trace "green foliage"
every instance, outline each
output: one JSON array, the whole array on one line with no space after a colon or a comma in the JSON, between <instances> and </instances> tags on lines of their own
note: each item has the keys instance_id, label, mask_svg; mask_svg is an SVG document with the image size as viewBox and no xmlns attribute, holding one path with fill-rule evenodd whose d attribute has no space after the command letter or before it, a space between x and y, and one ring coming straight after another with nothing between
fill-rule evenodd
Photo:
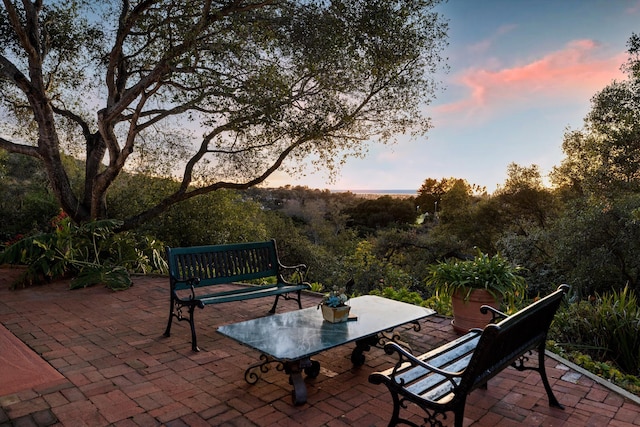
<instances>
[{"instance_id":1,"label":"green foliage","mask_svg":"<svg viewBox=\"0 0 640 427\"><path fill-rule=\"evenodd\" d=\"M498 300L504 300L507 305L512 308L525 298L526 283L521 274L522 268L514 265L497 253L492 257L479 251L472 260L449 259L430 266L426 284L435 288L437 292L451 295L457 291L462 291L466 300L473 289L485 289Z\"/></svg>"},{"instance_id":2,"label":"green foliage","mask_svg":"<svg viewBox=\"0 0 640 427\"><path fill-rule=\"evenodd\" d=\"M340 252L336 253L326 245L314 245L304 233L304 226L296 225L293 220L280 212L267 211L264 216L266 229L269 237L276 239L280 258L284 264L292 265L303 263L309 267L307 281L321 283L329 288L345 282L348 278L343 272L339 257Z\"/></svg>"},{"instance_id":3,"label":"green foliage","mask_svg":"<svg viewBox=\"0 0 640 427\"><path fill-rule=\"evenodd\" d=\"M556 219L548 237L551 241L546 245L551 246L551 259L547 262L563 274L558 279L571 284L573 288L584 296L597 292L601 293L620 287L627 282L631 288L637 290L640 285L640 259L637 255L640 250L640 222L635 218L635 213L640 206L640 194L619 197L613 197L608 201L593 201L589 203L585 200L575 201L569 204L561 216Z\"/></svg>"},{"instance_id":4,"label":"green foliage","mask_svg":"<svg viewBox=\"0 0 640 427\"><path fill-rule=\"evenodd\" d=\"M433 229L433 234L442 240L453 239L460 243L465 252L477 247L486 252L495 252L493 245L494 235L502 223L498 210L491 202L485 192L478 194L481 190L477 186L473 186L464 180L455 180L452 186L442 197L441 201L438 205L438 211L436 221L436 225Z\"/></svg>"},{"instance_id":5,"label":"green foliage","mask_svg":"<svg viewBox=\"0 0 640 427\"><path fill-rule=\"evenodd\" d=\"M511 163L507 171L508 177L504 185L498 188L494 194L495 203L498 207L495 217L499 218L502 223L501 231L512 230L518 234L526 234L528 230L534 227L545 228L551 219L557 211L557 203L551 191L543 186L541 173L537 164L526 167Z\"/></svg>"},{"instance_id":6,"label":"green foliage","mask_svg":"<svg viewBox=\"0 0 640 427\"><path fill-rule=\"evenodd\" d=\"M425 302L419 293L414 291L410 291L406 288L402 287L402 288L385 287L380 290L374 290L370 293L373 295L377 295L396 300L401 301L420 306L424 306Z\"/></svg>"},{"instance_id":7,"label":"green foliage","mask_svg":"<svg viewBox=\"0 0 640 427\"><path fill-rule=\"evenodd\" d=\"M161 272L166 272L166 263L163 258L163 246L157 241L144 237L139 237L131 233L115 233L114 231L122 222L115 220L103 220L76 226L67 215L61 214L52 221L53 231L27 237L6 248L0 255L0 263L17 264L26 264L27 268L23 277L13 286L22 286L39 283L65 277L75 277L71 284L72 289L98 284L102 284L114 290L125 289L132 284L128 272L147 273L153 270Z\"/></svg>"},{"instance_id":8,"label":"green foliage","mask_svg":"<svg viewBox=\"0 0 640 427\"><path fill-rule=\"evenodd\" d=\"M568 283L563 270L554 262L553 257L557 240L553 239L549 230L536 227L531 227L526 234L506 233L502 234L496 245L502 255L514 263L522 267L522 274L528 285L527 293L529 297L548 294L556 288L556 283Z\"/></svg>"},{"instance_id":9,"label":"green foliage","mask_svg":"<svg viewBox=\"0 0 640 427\"><path fill-rule=\"evenodd\" d=\"M446 295L435 295L427 299L424 299L421 294L415 291L411 291L405 287L395 288L390 286L380 289L372 290L370 294L404 302L419 306L428 307L433 309L438 313L442 315L451 315L451 304L450 297Z\"/></svg>"},{"instance_id":10,"label":"green foliage","mask_svg":"<svg viewBox=\"0 0 640 427\"><path fill-rule=\"evenodd\" d=\"M640 309L635 293L626 287L621 291L614 291L605 293L601 296L595 296L589 301L582 301L571 303L565 308L559 311L550 331L550 337L555 341L557 346L562 347L567 351L579 351L589 355L598 360L612 360L621 370L636 376L640 376Z\"/></svg>"},{"instance_id":11,"label":"green foliage","mask_svg":"<svg viewBox=\"0 0 640 427\"><path fill-rule=\"evenodd\" d=\"M40 164L34 159L9 153L0 148L0 241L5 242L15 240L16 236L29 234L39 231L43 231L48 226L49 220L59 212L56 200L49 188L45 173Z\"/></svg>"},{"instance_id":12,"label":"green foliage","mask_svg":"<svg viewBox=\"0 0 640 427\"><path fill-rule=\"evenodd\" d=\"M393 226L413 225L416 221L417 217L417 213L414 207L414 203L410 200L388 196L383 196L375 199L368 199L361 202L354 207L348 208L344 211L350 218L348 225L357 228L362 236L380 229Z\"/></svg>"},{"instance_id":13,"label":"green foliage","mask_svg":"<svg viewBox=\"0 0 640 427\"><path fill-rule=\"evenodd\" d=\"M591 111L587 115L583 128L578 130L570 130L565 133L562 148L566 156L559 167L555 168L551 176L556 185L568 187L579 194L594 197L606 197L613 192L637 192L640 188L640 146L637 142L640 138L640 76L631 74L629 80L615 81L596 94L592 99Z\"/></svg>"},{"instance_id":14,"label":"green foliage","mask_svg":"<svg viewBox=\"0 0 640 427\"><path fill-rule=\"evenodd\" d=\"M423 213L427 213L433 217L442 207L442 201L444 196L455 187L462 188L469 194L482 194L486 192L486 188L470 184L465 180L451 177L438 180L431 178L427 178L418 190L418 194L414 201L417 209Z\"/></svg>"},{"instance_id":15,"label":"green foliage","mask_svg":"<svg viewBox=\"0 0 640 427\"><path fill-rule=\"evenodd\" d=\"M264 214L259 204L242 198L242 194L228 190L220 190L184 202L179 205L172 207L158 217L139 228L140 232L154 236L169 246L178 247L266 240L272 236L268 235L265 225Z\"/></svg>"},{"instance_id":16,"label":"green foliage","mask_svg":"<svg viewBox=\"0 0 640 427\"><path fill-rule=\"evenodd\" d=\"M432 238L431 234L424 227L413 227L408 229L392 228L378 231L375 236L370 237L366 240L372 243L371 251L374 256L382 261L390 264L408 275L407 280L403 286L423 294L425 290L423 278L426 277L428 265L434 262L445 253L451 252L449 248Z\"/></svg>"},{"instance_id":17,"label":"green foliage","mask_svg":"<svg viewBox=\"0 0 640 427\"><path fill-rule=\"evenodd\" d=\"M313 292L319 293L323 291L324 290L324 286L321 283L315 282L311 283L310 284L311 288L309 289Z\"/></svg>"},{"instance_id":18,"label":"green foliage","mask_svg":"<svg viewBox=\"0 0 640 427\"><path fill-rule=\"evenodd\" d=\"M626 64L624 64L623 68L627 73L631 77L640 80L640 34L632 33L627 43L628 48L629 58Z\"/></svg>"},{"instance_id":19,"label":"green foliage","mask_svg":"<svg viewBox=\"0 0 640 427\"><path fill-rule=\"evenodd\" d=\"M71 282L70 289L76 289L88 287L97 284L101 284L113 290L124 290L129 288L132 284L130 276L127 270L122 266L109 266L90 263L81 268L77 275Z\"/></svg>"},{"instance_id":20,"label":"green foliage","mask_svg":"<svg viewBox=\"0 0 640 427\"><path fill-rule=\"evenodd\" d=\"M393 264L379 258L372 252L373 244L369 241L363 240L357 246L354 253L345 257L343 265L345 274L355 280L354 290L363 294L368 294L377 289L381 289L387 287L398 289L405 287L412 282L412 278L400 268Z\"/></svg>"},{"instance_id":21,"label":"green foliage","mask_svg":"<svg viewBox=\"0 0 640 427\"><path fill-rule=\"evenodd\" d=\"M567 352L565 348L557 345L556 341L550 340L547 343L547 348L551 351L572 362L590 372L617 385L622 388L636 395L640 394L640 379L638 376L625 373L616 368L614 363L605 361L594 360L590 355L577 351L573 351Z\"/></svg>"},{"instance_id":22,"label":"green foliage","mask_svg":"<svg viewBox=\"0 0 640 427\"><path fill-rule=\"evenodd\" d=\"M427 178L418 190L418 194L415 200L416 208L421 212L430 214L432 218L438 210L438 204L441 204L442 197L453 184L452 179L442 179L438 181L432 178Z\"/></svg>"}]
</instances>

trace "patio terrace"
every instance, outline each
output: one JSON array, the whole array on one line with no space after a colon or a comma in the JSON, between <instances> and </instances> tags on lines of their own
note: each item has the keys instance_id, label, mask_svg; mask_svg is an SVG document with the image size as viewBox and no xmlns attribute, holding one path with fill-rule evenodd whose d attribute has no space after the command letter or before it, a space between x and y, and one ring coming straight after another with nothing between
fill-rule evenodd
<instances>
[{"instance_id":1,"label":"patio terrace","mask_svg":"<svg viewBox=\"0 0 640 427\"><path fill-rule=\"evenodd\" d=\"M0 426L159 426L387 426L392 406L387 388L368 383L368 374L391 365L392 359L379 349L368 351L365 366L354 369L350 361L351 346L343 346L318 355L315 359L321 362L320 376L307 381L308 403L301 406L291 405L291 387L285 374L273 368L254 385L246 384L244 370L258 359L258 353L217 333L217 326L265 315L272 304L270 298L211 306L197 312L198 341L202 352L191 352L188 324L175 322L170 339L162 337L168 312L168 280L164 277L135 277L132 289L115 293L99 286L70 292L66 281L14 291L6 290L16 270L1 268L0 273L0 329L5 328L5 342L0 333ZM566 409L549 408L538 373L508 369L490 381L488 389L474 391L469 397L465 413L465 426L640 426L640 407L637 397L603 385L597 379L562 360L547 357L548 375L556 395ZM418 354L455 337L448 318L435 316L421 322L422 331L402 331L403 337ZM320 301L315 294L305 294L302 306L311 307ZM277 311L296 309L295 302L281 301ZM14 373L20 377L18 385L10 380Z\"/></svg>"}]
</instances>

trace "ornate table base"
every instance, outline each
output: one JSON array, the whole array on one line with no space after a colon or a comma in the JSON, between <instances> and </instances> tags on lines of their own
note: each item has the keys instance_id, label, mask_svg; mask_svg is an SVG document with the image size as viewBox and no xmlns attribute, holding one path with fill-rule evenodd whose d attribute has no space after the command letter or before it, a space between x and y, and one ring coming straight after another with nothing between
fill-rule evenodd
<instances>
[{"instance_id":1,"label":"ornate table base","mask_svg":"<svg viewBox=\"0 0 640 427\"><path fill-rule=\"evenodd\" d=\"M276 364L275 368L279 371L283 371L289 375L289 383L293 386L292 399L294 405L301 405L307 402L307 390L302 373L311 378L316 378L320 372L320 362L306 358L298 360L284 362L265 354L260 354L260 361L248 367L245 373L245 381L250 384L255 384L260 378L263 373L267 373L270 369L269 365ZM408 344L400 341L400 335L392 330L375 335L356 340L356 346L352 352L351 357L351 361L355 368L364 365L365 359L364 351L369 351L372 347L383 348L385 343L391 341L396 342L408 348ZM411 322L414 330L419 331L420 327L419 322Z\"/></svg>"},{"instance_id":2,"label":"ornate table base","mask_svg":"<svg viewBox=\"0 0 640 427\"><path fill-rule=\"evenodd\" d=\"M339 323L331 323L323 320L320 310L314 307L271 315L231 324L220 326L218 332L256 350L260 355L259 361L245 370L245 380L252 385L275 364L275 368L286 373L293 388L292 398L295 405L305 404L308 395L304 375L314 379L320 374L320 363L310 359L323 352L350 343L355 343L355 348L351 354L351 360L354 366L362 366L365 361L364 351L369 351L371 347L381 347L388 341L400 342L398 334L392 331L404 325L413 325L414 330L419 330L419 320L435 314L434 310L376 296L366 295L350 299L351 312L357 314L357 320Z\"/></svg>"}]
</instances>

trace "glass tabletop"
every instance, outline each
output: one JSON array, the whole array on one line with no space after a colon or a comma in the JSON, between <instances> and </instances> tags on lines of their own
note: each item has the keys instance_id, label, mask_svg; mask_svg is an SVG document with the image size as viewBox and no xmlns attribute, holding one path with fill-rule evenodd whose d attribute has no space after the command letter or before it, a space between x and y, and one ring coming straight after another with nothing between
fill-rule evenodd
<instances>
[{"instance_id":1,"label":"glass tabletop","mask_svg":"<svg viewBox=\"0 0 640 427\"><path fill-rule=\"evenodd\" d=\"M376 296L367 295L350 299L351 314L357 316L357 320L338 323L331 323L323 320L321 310L314 307L278 314L222 326L218 328L218 332L273 358L283 361L300 360L334 347L374 335L380 332L433 315L435 311L431 309Z\"/></svg>"}]
</instances>

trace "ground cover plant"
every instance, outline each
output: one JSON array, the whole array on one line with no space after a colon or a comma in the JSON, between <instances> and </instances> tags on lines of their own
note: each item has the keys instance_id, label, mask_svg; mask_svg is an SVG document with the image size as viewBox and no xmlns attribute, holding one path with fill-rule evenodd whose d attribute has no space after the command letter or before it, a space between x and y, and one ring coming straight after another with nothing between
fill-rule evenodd
<instances>
[{"instance_id":1,"label":"ground cover plant","mask_svg":"<svg viewBox=\"0 0 640 427\"><path fill-rule=\"evenodd\" d=\"M156 241L130 232L115 233L120 221L114 220L104 220L87 223L79 226L73 223L69 217L62 213L52 220L51 231L35 234L21 239L7 247L0 255L0 264L15 264L27 266L24 272L13 287L45 283L65 277L71 277L71 289L75 289L100 284L114 290L123 290L132 285L130 273L166 273L167 265L163 255L164 249L163 245Z\"/></svg>"}]
</instances>

